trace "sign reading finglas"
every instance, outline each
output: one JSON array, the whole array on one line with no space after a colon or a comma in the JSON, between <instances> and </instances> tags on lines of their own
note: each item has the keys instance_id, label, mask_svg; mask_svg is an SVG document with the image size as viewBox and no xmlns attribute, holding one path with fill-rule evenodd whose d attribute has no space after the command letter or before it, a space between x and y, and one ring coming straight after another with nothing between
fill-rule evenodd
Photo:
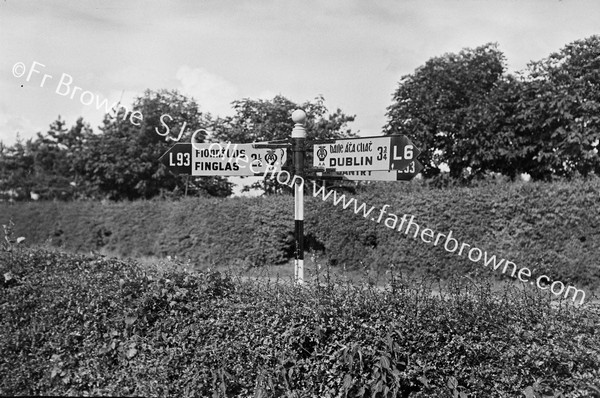
<instances>
[{"instance_id":1,"label":"sign reading finglas","mask_svg":"<svg viewBox=\"0 0 600 398\"><path fill-rule=\"evenodd\" d=\"M160 161L172 171L179 174L186 174L194 176L248 176L261 175L266 172L269 165L279 169L286 160L286 150L279 148L254 148L252 144L244 144L226 145L214 143L206 144L177 143L161 157Z\"/></svg>"}]
</instances>

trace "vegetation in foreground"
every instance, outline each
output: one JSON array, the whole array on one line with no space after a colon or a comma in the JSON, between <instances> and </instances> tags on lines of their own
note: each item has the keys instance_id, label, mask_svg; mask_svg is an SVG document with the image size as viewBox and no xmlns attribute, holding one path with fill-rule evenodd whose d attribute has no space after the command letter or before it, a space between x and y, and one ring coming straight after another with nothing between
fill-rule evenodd
<instances>
[{"instance_id":1,"label":"vegetation in foreground","mask_svg":"<svg viewBox=\"0 0 600 398\"><path fill-rule=\"evenodd\" d=\"M16 249L9 243L0 256L2 283L0 294L0 395L87 395L186 396L451 397L591 397L600 395L599 308L590 304L574 307L563 303L557 307L535 289L514 290L492 293L489 286L478 286L455 279L442 293L442 297L432 297L430 284L404 280L391 272L389 287L384 291L374 289L367 283L356 285L332 279L326 271L301 288L287 284L238 279L232 274L151 269L134 263L92 255L75 255L39 249Z\"/></svg>"}]
</instances>

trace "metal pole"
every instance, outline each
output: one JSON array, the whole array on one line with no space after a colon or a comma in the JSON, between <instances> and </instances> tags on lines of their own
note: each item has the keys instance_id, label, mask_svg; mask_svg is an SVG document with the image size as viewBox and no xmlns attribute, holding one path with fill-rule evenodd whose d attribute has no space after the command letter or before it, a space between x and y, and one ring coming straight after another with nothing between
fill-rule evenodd
<instances>
[{"instance_id":1,"label":"metal pole","mask_svg":"<svg viewBox=\"0 0 600 398\"><path fill-rule=\"evenodd\" d=\"M292 119L295 123L295 127L292 131L292 151L294 155L294 174L302 178L295 179L294 191L295 205L295 283L300 284L304 283L304 224L303 190L304 164L304 156L305 158L304 148L306 136L306 132L304 125L306 118L305 112L301 110L295 110L292 114Z\"/></svg>"}]
</instances>

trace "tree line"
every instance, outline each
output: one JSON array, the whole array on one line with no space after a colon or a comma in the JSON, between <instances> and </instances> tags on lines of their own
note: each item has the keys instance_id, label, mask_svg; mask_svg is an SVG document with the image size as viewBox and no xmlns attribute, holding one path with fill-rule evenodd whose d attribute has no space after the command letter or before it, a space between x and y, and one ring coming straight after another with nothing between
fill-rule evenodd
<instances>
[{"instance_id":1,"label":"tree line","mask_svg":"<svg viewBox=\"0 0 600 398\"><path fill-rule=\"evenodd\" d=\"M528 173L535 179L547 180L554 176L571 177L578 175L600 174L599 142L600 138L600 35L568 44L560 50L539 61L530 62L525 70L512 74L507 74L505 57L496 44L490 43L474 49L466 49L457 54L448 54L430 59L412 74L403 76L393 96L393 103L388 109L388 122L384 128L387 133L400 133L408 135L421 149L420 161L425 165L424 175L430 177L440 173L440 164L447 164L451 178L468 179L492 172L500 173L513 178L520 173Z\"/></svg>"},{"instance_id":2,"label":"tree line","mask_svg":"<svg viewBox=\"0 0 600 398\"><path fill-rule=\"evenodd\" d=\"M387 112L383 134L406 134L421 150L420 161L424 164L423 176L436 179L447 165L451 179L466 181L494 172L513 178L524 172L535 179L546 180L556 176L568 178L600 173L600 35L573 42L542 60L530 62L524 70L513 74L507 73L506 58L495 43L432 58L412 73L401 77ZM157 160L174 142L174 137L180 136L180 142L189 142L194 131L204 129L211 132L209 137L202 133L195 136L197 142L229 141L241 143L287 139L292 129L291 112L298 107L306 110L308 139L347 138L357 136L348 125L355 120L355 115L348 115L338 108L332 113L326 108L322 95L303 103L295 103L281 95L268 100L246 98L232 102L233 116L217 117L201 111L196 101L173 90L147 91L128 108L116 108L113 114L106 114L97 133L80 117L70 129L60 117L50 125L49 130L25 141L19 139L12 147L0 143L0 197L23 199L35 196L44 199L97 199L128 200L189 195L223 197L232 194L232 184L222 177L194 177L173 175ZM253 185L267 193L281 192L284 188L266 178ZM144 116L140 123L129 123L127 113L138 112ZM167 128L164 115L169 115Z\"/></svg>"},{"instance_id":3,"label":"tree line","mask_svg":"<svg viewBox=\"0 0 600 398\"><path fill-rule=\"evenodd\" d=\"M174 90L147 91L137 98L131 108L117 107L104 117L99 133L94 133L91 127L80 117L70 129L60 117L50 125L49 130L25 141L19 139L14 146L0 145L0 192L5 198L26 199L34 196L43 199L100 199L123 200L148 199L155 197L204 196L226 197L232 194L232 184L222 177L196 177L175 175L159 162L159 158L176 142L190 142L194 131L203 130L195 135L195 143L228 141L241 143L287 139L294 125L290 117L291 112L300 107L307 112L309 138L338 138L354 136L347 124L355 119L341 111L329 112L322 96L298 105L279 94L271 100L256 100L247 98L233 102L234 115L222 118L201 112L198 103ZM262 180L254 186L275 193L277 184ZM143 114L142 120L131 124L128 113ZM207 137L205 130L212 135Z\"/></svg>"}]
</instances>

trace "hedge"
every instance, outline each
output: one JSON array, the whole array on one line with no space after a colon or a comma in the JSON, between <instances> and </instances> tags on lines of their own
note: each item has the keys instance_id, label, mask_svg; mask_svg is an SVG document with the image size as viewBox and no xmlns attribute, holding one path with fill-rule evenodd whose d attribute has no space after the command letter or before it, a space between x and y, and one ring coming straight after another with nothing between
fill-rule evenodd
<instances>
[{"instance_id":1,"label":"hedge","mask_svg":"<svg viewBox=\"0 0 600 398\"><path fill-rule=\"evenodd\" d=\"M233 264L244 266L284 263L294 257L293 197L275 197L217 199L190 199L179 201L145 201L110 203L86 202L0 203L0 222L6 223L12 218L19 234L25 236L30 244L50 243L55 246L82 252L101 249L125 256L176 256L189 259L200 267L213 264ZM379 208L388 203L388 212L412 215L420 226L446 235L450 230L457 240L532 270L534 274L545 274L566 284L593 289L600 287L600 268L597 263L600 253L600 178L549 183L488 183L481 186L437 189L420 182L370 184L347 197ZM500 274L473 263L464 256L448 253L439 245L435 247L357 215L352 211L312 197L312 187L309 181L305 206L307 249L320 251L332 264L354 268L362 266L387 267L392 264L409 274L426 274L442 278L458 274L479 278L499 278ZM378 208L372 214L379 214Z\"/></svg>"},{"instance_id":2,"label":"hedge","mask_svg":"<svg viewBox=\"0 0 600 398\"><path fill-rule=\"evenodd\" d=\"M384 292L365 285L311 282L301 287L257 280L243 281L232 275L215 272L190 273L147 269L134 262L92 255L77 255L38 249L0 253L0 353L0 395L158 396L357 397L542 397L592 397L600 394L600 338L597 330L600 320L598 308L591 305L556 307L536 290L492 292L489 285L466 285L454 279L440 297L433 296L428 283L393 278Z\"/></svg>"}]
</instances>

